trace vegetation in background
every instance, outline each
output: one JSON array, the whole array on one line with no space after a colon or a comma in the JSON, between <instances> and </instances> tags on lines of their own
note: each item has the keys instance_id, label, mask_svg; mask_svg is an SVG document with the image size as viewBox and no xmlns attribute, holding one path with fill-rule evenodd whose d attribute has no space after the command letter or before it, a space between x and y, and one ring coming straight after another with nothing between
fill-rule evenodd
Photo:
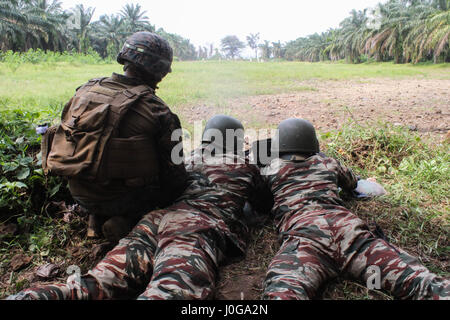
<instances>
[{"instance_id":1,"label":"vegetation in background","mask_svg":"<svg viewBox=\"0 0 450 320\"><path fill-rule=\"evenodd\" d=\"M366 61L392 61L399 63L431 61L435 63L450 62L449 38L450 34L450 0L389 0L370 9L352 10L349 16L341 22L339 28L329 30L320 34L317 33L285 43L264 40L260 41L258 33L248 35L246 39L248 45L258 57L258 49L263 60L277 59L296 60L313 62L330 60L335 61L343 59L350 63L358 63ZM169 41L174 50L174 54L179 60L234 59L240 56L240 51L246 45L233 34L222 39L221 52L211 44L209 48L200 46L197 51L189 39L167 32L162 28L156 29L139 4L126 4L118 14L103 15L96 21L91 21L96 8L77 5L69 11L62 10L60 0L0 0L0 50L26 51L30 48L62 52L75 50L79 53L85 53L94 50L103 58L114 59L127 36L137 31L149 31L157 33Z\"/></svg>"},{"instance_id":2,"label":"vegetation in background","mask_svg":"<svg viewBox=\"0 0 450 320\"><path fill-rule=\"evenodd\" d=\"M85 7L80 3L70 10L64 11L59 0L0 0L0 51L27 51L31 49L38 49L61 52L75 50L79 53L87 53L94 50L103 58L115 58L127 36L137 31L145 31L156 32L168 40L174 50L174 55L179 59L184 60L195 59L197 55L194 47L189 40L175 34L169 33L161 28L154 30L156 26L152 25L139 4L126 4L118 14L100 16L99 21L92 21L95 9L91 7Z\"/></svg>"},{"instance_id":3,"label":"vegetation in background","mask_svg":"<svg viewBox=\"0 0 450 320\"><path fill-rule=\"evenodd\" d=\"M225 54L225 56L230 58L231 59L235 59L235 57L239 56L240 52L247 45L241 41L240 41L238 37L233 35L231 35L224 37L221 41L221 46L222 50Z\"/></svg>"},{"instance_id":4,"label":"vegetation in background","mask_svg":"<svg viewBox=\"0 0 450 320\"><path fill-rule=\"evenodd\" d=\"M357 11L353 9L350 16L342 21L339 28L330 30L320 34L315 34L289 42L284 47L285 53L284 57L289 60L317 61L346 59L349 63L358 63L368 59L376 61L393 61L399 63L427 61L431 60L436 63L450 61L449 39L450 33L450 0L388 0L387 2L378 4L375 8Z\"/></svg>"}]
</instances>

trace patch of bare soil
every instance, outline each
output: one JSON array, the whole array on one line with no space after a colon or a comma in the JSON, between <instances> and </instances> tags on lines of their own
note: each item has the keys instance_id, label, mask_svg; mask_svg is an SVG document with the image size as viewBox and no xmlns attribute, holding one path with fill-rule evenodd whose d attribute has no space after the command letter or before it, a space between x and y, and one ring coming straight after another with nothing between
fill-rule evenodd
<instances>
[{"instance_id":1,"label":"patch of bare soil","mask_svg":"<svg viewBox=\"0 0 450 320\"><path fill-rule=\"evenodd\" d=\"M247 251L245 259L235 262L221 268L219 275L219 280L217 284L217 289L215 298L221 300L260 300L262 292L262 287L266 272L272 257L275 255L279 248L278 238L274 227L272 223L267 222L265 226L257 227L253 229L250 242Z\"/></svg>"},{"instance_id":2,"label":"patch of bare soil","mask_svg":"<svg viewBox=\"0 0 450 320\"><path fill-rule=\"evenodd\" d=\"M450 80L428 79L366 79L362 80L349 80L329 81L313 80L305 81L300 84L305 90L293 93L247 97L231 100L226 108L218 109L200 105L185 108L180 112L182 118L191 123L197 120L206 119L218 112L228 112L242 120L247 127L276 127L280 121L290 117L305 118L312 122L320 132L325 132L338 129L349 120L353 120L362 125L373 123L379 121L387 122L407 128L408 130L417 131L420 135L433 137L445 135L450 129Z\"/></svg>"}]
</instances>

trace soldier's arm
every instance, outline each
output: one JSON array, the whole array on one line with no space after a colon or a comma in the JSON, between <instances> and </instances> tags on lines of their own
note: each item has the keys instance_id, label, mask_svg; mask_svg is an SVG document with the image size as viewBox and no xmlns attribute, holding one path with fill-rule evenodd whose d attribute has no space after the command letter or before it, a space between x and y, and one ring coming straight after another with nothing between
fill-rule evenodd
<instances>
[{"instance_id":1,"label":"soldier's arm","mask_svg":"<svg viewBox=\"0 0 450 320\"><path fill-rule=\"evenodd\" d=\"M167 106L160 114L160 132L157 138L157 145L159 153L160 171L160 182L163 199L161 199L166 205L174 201L178 197L179 197L186 187L188 175L182 160L181 163L175 163L171 157L173 148L182 142L182 137L180 134L178 139L172 142L172 133L176 130L181 128L181 124L177 115L171 112ZM179 156L183 156L181 148Z\"/></svg>"},{"instance_id":2,"label":"soldier's arm","mask_svg":"<svg viewBox=\"0 0 450 320\"><path fill-rule=\"evenodd\" d=\"M356 188L358 179L351 169L341 165L339 161L335 160L337 165L338 177L338 186L342 188L345 192L351 192Z\"/></svg>"},{"instance_id":3,"label":"soldier's arm","mask_svg":"<svg viewBox=\"0 0 450 320\"><path fill-rule=\"evenodd\" d=\"M249 197L249 202L251 205L253 210L257 212L260 215L269 215L273 206L274 202L273 195L267 183L263 179L263 178L260 174L259 170L256 169L255 176L254 174L253 180L254 188Z\"/></svg>"}]
</instances>

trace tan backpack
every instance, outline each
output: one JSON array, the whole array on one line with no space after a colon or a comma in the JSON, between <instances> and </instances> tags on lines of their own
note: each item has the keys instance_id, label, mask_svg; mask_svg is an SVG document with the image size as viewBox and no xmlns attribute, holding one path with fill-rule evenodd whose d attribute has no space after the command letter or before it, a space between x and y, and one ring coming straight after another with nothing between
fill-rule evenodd
<instances>
[{"instance_id":1,"label":"tan backpack","mask_svg":"<svg viewBox=\"0 0 450 320\"><path fill-rule=\"evenodd\" d=\"M146 95L153 95L153 90L144 84L130 89L117 90L102 86L102 82L105 78L91 80L80 88L75 95L64 107L59 125L49 128L42 138L42 164L45 174L52 174L69 177L79 177L91 180L100 180L141 177L147 177L155 175L158 170L158 161L156 157L154 142L151 137L115 138L121 119L137 100ZM146 165L136 166L136 162Z\"/></svg>"}]
</instances>

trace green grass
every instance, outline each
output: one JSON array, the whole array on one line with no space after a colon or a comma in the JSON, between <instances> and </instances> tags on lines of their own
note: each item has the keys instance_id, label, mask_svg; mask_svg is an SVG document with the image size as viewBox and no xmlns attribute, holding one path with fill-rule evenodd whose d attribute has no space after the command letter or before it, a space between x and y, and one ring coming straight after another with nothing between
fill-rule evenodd
<instances>
[{"instance_id":1,"label":"green grass","mask_svg":"<svg viewBox=\"0 0 450 320\"><path fill-rule=\"evenodd\" d=\"M76 88L91 78L107 75L115 71L120 71L120 67L116 65L76 65L65 63L57 63L50 66L46 65L23 64L14 72L2 63L0 63L0 109L14 109L16 108L37 111L59 108L70 99L74 93Z\"/></svg>"},{"instance_id":2,"label":"green grass","mask_svg":"<svg viewBox=\"0 0 450 320\"><path fill-rule=\"evenodd\" d=\"M216 61L198 61L194 62L175 62L173 66L173 73L169 74L161 83L158 95L166 101L175 111L184 105L204 102L219 106L225 105L228 99L246 96L291 92L315 89L304 85L303 81L314 79L323 80L335 80L380 77L398 78L403 77L425 77L450 78L450 64L417 66L411 65L396 65L389 63L353 65L345 64L289 62L269 62L265 63ZM92 65L62 62L48 64L40 64L22 63L15 70L7 63L0 63L0 109L11 108L16 108L39 111L51 108L60 108L73 95L76 88L91 78L111 75L112 72L121 72L121 66L116 64Z\"/></svg>"},{"instance_id":3,"label":"green grass","mask_svg":"<svg viewBox=\"0 0 450 320\"><path fill-rule=\"evenodd\" d=\"M350 122L340 130L322 135L322 145L327 153L353 169L358 174L362 177L373 177L384 186L388 193L386 196L365 202L355 201L350 203L351 209L361 217L365 217L380 224L390 236L392 242L412 252L416 252L438 260L447 256L450 252L448 237L450 222L449 198L450 182L450 147L448 143L439 144L435 143L431 144L424 141L418 136L400 127L384 124L372 127L362 127ZM448 271L436 269L435 271L444 275L449 275Z\"/></svg>"}]
</instances>

